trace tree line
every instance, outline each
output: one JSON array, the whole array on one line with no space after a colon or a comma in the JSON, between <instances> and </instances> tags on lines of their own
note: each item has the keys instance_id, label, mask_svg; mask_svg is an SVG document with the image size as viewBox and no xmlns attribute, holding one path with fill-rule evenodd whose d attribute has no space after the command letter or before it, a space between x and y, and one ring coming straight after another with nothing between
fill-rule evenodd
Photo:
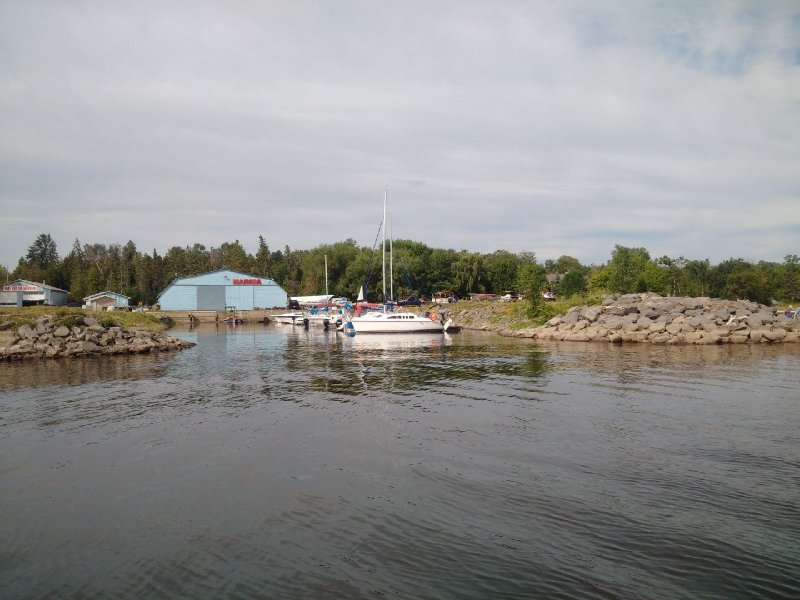
<instances>
[{"instance_id":1,"label":"tree line","mask_svg":"<svg viewBox=\"0 0 800 600\"><path fill-rule=\"evenodd\" d=\"M436 248L410 240L393 241L392 288L395 300L412 295L430 296L435 291L448 290L463 298L470 293L503 293L514 290L534 295L546 288L563 297L579 294L654 292L666 296L705 296L750 300L763 303L797 301L800 296L800 257L788 254L782 263L763 261L753 263L734 257L713 266L708 259L653 258L646 249L615 245L608 262L601 265L584 265L571 255L539 262L533 252L513 253L504 250L482 253ZM199 243L186 247L172 246L162 257L157 251L141 252L132 240L124 244L83 244L76 238L69 252L61 257L50 234L39 234L11 274L0 265L0 275L5 279L23 279L46 283L68 291L70 301L78 303L92 293L111 290L130 296L132 305L155 305L159 293L174 279L224 268L277 281L291 296L323 294L326 289L325 265L327 260L327 289L331 295L354 298L364 282L370 299L381 300L381 249L361 247L351 239L306 250L291 249L271 250L263 236L259 236L256 254L248 253L238 240L211 248Z\"/></svg>"}]
</instances>

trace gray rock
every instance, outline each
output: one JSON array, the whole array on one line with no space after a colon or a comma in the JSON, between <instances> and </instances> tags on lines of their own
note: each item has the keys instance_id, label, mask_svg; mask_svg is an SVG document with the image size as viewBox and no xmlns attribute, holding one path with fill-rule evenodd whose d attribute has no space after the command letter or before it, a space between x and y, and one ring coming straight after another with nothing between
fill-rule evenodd
<instances>
[{"instance_id":1,"label":"gray rock","mask_svg":"<svg viewBox=\"0 0 800 600\"><path fill-rule=\"evenodd\" d=\"M53 333L54 336L60 338L64 338L69 336L70 334L70 330L68 327L64 326L58 326Z\"/></svg>"},{"instance_id":2,"label":"gray rock","mask_svg":"<svg viewBox=\"0 0 800 600\"><path fill-rule=\"evenodd\" d=\"M602 312L600 307L594 307L584 307L580 312L580 317L591 323L595 323Z\"/></svg>"}]
</instances>

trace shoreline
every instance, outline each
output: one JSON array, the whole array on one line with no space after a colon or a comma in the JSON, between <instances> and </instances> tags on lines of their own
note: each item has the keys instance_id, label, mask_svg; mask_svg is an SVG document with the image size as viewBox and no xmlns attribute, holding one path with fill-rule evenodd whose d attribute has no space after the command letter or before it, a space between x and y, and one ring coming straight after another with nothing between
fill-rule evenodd
<instances>
[{"instance_id":1,"label":"shoreline","mask_svg":"<svg viewBox=\"0 0 800 600\"><path fill-rule=\"evenodd\" d=\"M599 305L571 307L567 312L550 319L544 325L532 327L520 327L521 321L509 315L508 307L496 302L488 306L484 303L459 303L446 306L445 310L455 323L465 329L491 331L503 336L548 341L600 342L611 343L643 343L677 345L747 344L762 343L800 343L800 321L787 317L773 308L744 300L733 301L709 298L665 297L650 293L643 293L607 298ZM426 306L420 309L441 310L441 305Z\"/></svg>"}]
</instances>

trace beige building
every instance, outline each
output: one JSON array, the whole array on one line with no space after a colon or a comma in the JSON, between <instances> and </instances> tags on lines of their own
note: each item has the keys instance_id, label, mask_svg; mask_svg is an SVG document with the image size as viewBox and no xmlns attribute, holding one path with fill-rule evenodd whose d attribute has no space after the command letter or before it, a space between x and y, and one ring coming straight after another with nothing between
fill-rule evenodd
<instances>
[{"instance_id":1,"label":"beige building","mask_svg":"<svg viewBox=\"0 0 800 600\"><path fill-rule=\"evenodd\" d=\"M84 298L84 307L95 310L104 310L127 309L129 305L129 297L112 291L105 291L88 296Z\"/></svg>"}]
</instances>

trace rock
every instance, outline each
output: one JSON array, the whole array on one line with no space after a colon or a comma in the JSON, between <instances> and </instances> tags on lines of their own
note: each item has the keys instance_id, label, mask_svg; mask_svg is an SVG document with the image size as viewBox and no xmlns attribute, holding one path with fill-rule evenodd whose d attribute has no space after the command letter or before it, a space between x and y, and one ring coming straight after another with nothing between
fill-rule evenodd
<instances>
[{"instance_id":1,"label":"rock","mask_svg":"<svg viewBox=\"0 0 800 600\"><path fill-rule=\"evenodd\" d=\"M577 311L568 312L562 319L562 322L568 324L573 324L577 322L579 318L579 312Z\"/></svg>"},{"instance_id":2,"label":"rock","mask_svg":"<svg viewBox=\"0 0 800 600\"><path fill-rule=\"evenodd\" d=\"M91 319L81 319L88 324L85 328L81 324L72 327L62 326L53 328L51 318L39 318L34 327L22 324L16 332L4 331L0 337L0 360L10 360L35 357L54 358L65 356L73 357L98 353L117 354L133 352L172 351L194 346L193 343L166 336L154 334L148 330L130 331L122 327L112 327L108 331Z\"/></svg>"},{"instance_id":3,"label":"rock","mask_svg":"<svg viewBox=\"0 0 800 600\"><path fill-rule=\"evenodd\" d=\"M600 307L594 306L596 307L584 307L580 312L580 317L591 323L596 322L602 311Z\"/></svg>"},{"instance_id":4,"label":"rock","mask_svg":"<svg viewBox=\"0 0 800 600\"><path fill-rule=\"evenodd\" d=\"M773 328L775 329L764 331L762 336L771 342L775 342L783 340L786 337L787 333L784 329L778 328Z\"/></svg>"},{"instance_id":5,"label":"rock","mask_svg":"<svg viewBox=\"0 0 800 600\"><path fill-rule=\"evenodd\" d=\"M18 328L17 332L17 336L22 339L33 339L39 336L29 325L23 325Z\"/></svg>"},{"instance_id":6,"label":"rock","mask_svg":"<svg viewBox=\"0 0 800 600\"><path fill-rule=\"evenodd\" d=\"M651 343L658 344L664 344L668 342L671 337L668 333L655 333L657 334L652 334L647 338Z\"/></svg>"}]
</instances>

